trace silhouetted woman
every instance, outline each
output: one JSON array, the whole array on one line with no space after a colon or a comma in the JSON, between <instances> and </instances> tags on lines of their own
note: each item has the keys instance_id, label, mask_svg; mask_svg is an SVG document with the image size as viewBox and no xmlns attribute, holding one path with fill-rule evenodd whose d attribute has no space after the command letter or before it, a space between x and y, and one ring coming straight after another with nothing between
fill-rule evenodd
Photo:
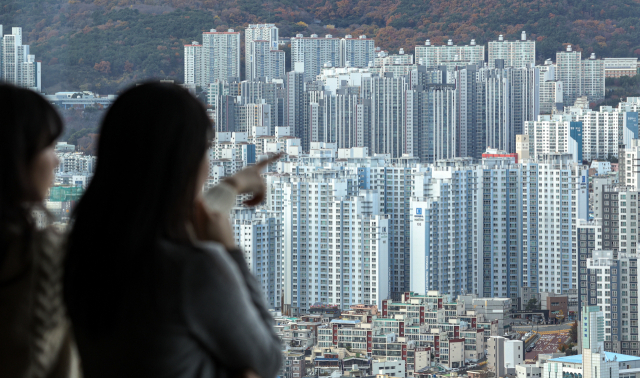
<instances>
[{"instance_id":1,"label":"silhouetted woman","mask_svg":"<svg viewBox=\"0 0 640 378\"><path fill-rule=\"evenodd\" d=\"M41 214L47 214L42 204L53 181L54 168L59 164L54 151L55 141L62 132L62 121L50 104L34 92L0 83L0 377L70 377L78 375L77 358L62 300L62 282L63 250L61 246L62 237L49 227L37 227L34 210L39 210Z\"/></svg>"},{"instance_id":2,"label":"silhouetted woman","mask_svg":"<svg viewBox=\"0 0 640 378\"><path fill-rule=\"evenodd\" d=\"M100 134L95 175L75 210L73 230L69 237L65 279L65 295L86 377L232 377L243 376L276 377L281 361L280 343L272 328L272 320L266 308L257 282L248 269L241 251L236 248L230 223L226 217L205 209L200 189L208 176L208 161L206 153L213 131L205 110L188 92L175 85L152 83L130 89L118 98L106 114ZM258 175L265 162L232 177L207 196L209 205L223 209L233 206L237 193L255 192L259 203L264 193L264 184Z\"/></svg>"}]
</instances>

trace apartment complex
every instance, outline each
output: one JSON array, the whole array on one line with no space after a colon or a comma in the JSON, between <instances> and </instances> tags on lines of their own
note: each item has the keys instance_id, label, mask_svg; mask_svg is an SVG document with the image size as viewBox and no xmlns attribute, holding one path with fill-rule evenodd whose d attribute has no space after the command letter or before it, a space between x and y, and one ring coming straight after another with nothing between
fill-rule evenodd
<instances>
[{"instance_id":1,"label":"apartment complex","mask_svg":"<svg viewBox=\"0 0 640 378\"><path fill-rule=\"evenodd\" d=\"M504 60L504 67L513 67L517 68L528 67L534 67L536 55L535 45L535 41L528 41L526 37L526 32L522 30L520 40L512 41L505 40L503 35L499 35L498 40L488 42L488 63L490 68L495 68L496 60Z\"/></svg>"},{"instance_id":2,"label":"apartment complex","mask_svg":"<svg viewBox=\"0 0 640 378\"><path fill-rule=\"evenodd\" d=\"M617 253L611 250L594 250L591 258L587 260L587 276L589 284L588 290L585 290L587 306L596 306L604 315L604 351L635 355L639 355L640 351L638 344L638 299L637 258L636 254Z\"/></svg>"},{"instance_id":3,"label":"apartment complex","mask_svg":"<svg viewBox=\"0 0 640 378\"><path fill-rule=\"evenodd\" d=\"M317 33L304 38L303 34L299 34L291 38L291 64L293 68L298 63L303 63L304 79L312 82L318 74L320 74L323 67L338 67L342 65L341 44L341 39L328 34L324 37L318 37Z\"/></svg>"},{"instance_id":4,"label":"apartment complex","mask_svg":"<svg viewBox=\"0 0 640 378\"><path fill-rule=\"evenodd\" d=\"M474 65L485 61L485 49L484 45L479 45L472 39L468 45L454 45L453 40L448 40L447 45L433 45L428 38L423 45L415 46L415 63L426 66L427 68L432 69L442 66L446 66L449 68L462 67L468 65Z\"/></svg>"},{"instance_id":5,"label":"apartment complex","mask_svg":"<svg viewBox=\"0 0 640 378\"><path fill-rule=\"evenodd\" d=\"M279 48L279 29L273 24L249 24L245 31L245 80L250 81L254 81L261 77L268 77L274 79L283 79L285 70L284 63L284 53Z\"/></svg>"},{"instance_id":6,"label":"apartment complex","mask_svg":"<svg viewBox=\"0 0 640 378\"><path fill-rule=\"evenodd\" d=\"M201 44L196 41L184 46L184 65L185 78L184 83L198 86L202 88L208 88L209 84L219 81L229 81L240 78L240 32L235 32L232 28L225 32L221 32L211 28L210 32L203 32L203 43Z\"/></svg>"},{"instance_id":7,"label":"apartment complex","mask_svg":"<svg viewBox=\"0 0 640 378\"><path fill-rule=\"evenodd\" d=\"M587 59L582 61L582 55L580 51L573 51L572 46L568 45L565 51L560 51L556 53L556 80L563 82L563 102L565 107L573 106L578 97L587 96L588 102L598 101L604 99L605 72L604 61L596 58L594 53Z\"/></svg>"},{"instance_id":8,"label":"apartment complex","mask_svg":"<svg viewBox=\"0 0 640 378\"><path fill-rule=\"evenodd\" d=\"M374 40L371 38L367 38L366 35L361 35L357 38L352 37L352 35L347 35L340 40L341 48L341 61L340 65L343 67L352 67L363 68L367 67L375 61L375 51Z\"/></svg>"},{"instance_id":9,"label":"apartment complex","mask_svg":"<svg viewBox=\"0 0 640 378\"><path fill-rule=\"evenodd\" d=\"M35 55L30 54L29 45L23 45L22 27L13 27L10 34L4 34L2 25L0 25L0 80L19 86L32 89L36 91L40 92L41 88L41 62L35 60Z\"/></svg>"}]
</instances>

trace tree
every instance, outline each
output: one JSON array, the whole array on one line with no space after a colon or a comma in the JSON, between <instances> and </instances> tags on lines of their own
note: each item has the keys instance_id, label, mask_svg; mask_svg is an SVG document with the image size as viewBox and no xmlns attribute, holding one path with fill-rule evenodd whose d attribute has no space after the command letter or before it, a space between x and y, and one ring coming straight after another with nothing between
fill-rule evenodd
<instances>
[{"instance_id":1,"label":"tree","mask_svg":"<svg viewBox=\"0 0 640 378\"><path fill-rule=\"evenodd\" d=\"M577 343L577 327L578 325L576 320L572 325L569 331L570 341L570 342Z\"/></svg>"},{"instance_id":2,"label":"tree","mask_svg":"<svg viewBox=\"0 0 640 378\"><path fill-rule=\"evenodd\" d=\"M108 74L111 73L111 65L109 61L101 61L100 63L96 63L94 66L94 70L95 70L104 74Z\"/></svg>"},{"instance_id":3,"label":"tree","mask_svg":"<svg viewBox=\"0 0 640 378\"><path fill-rule=\"evenodd\" d=\"M538 308L537 303L537 299L535 298L531 298L528 302L526 308L527 311L537 310Z\"/></svg>"}]
</instances>

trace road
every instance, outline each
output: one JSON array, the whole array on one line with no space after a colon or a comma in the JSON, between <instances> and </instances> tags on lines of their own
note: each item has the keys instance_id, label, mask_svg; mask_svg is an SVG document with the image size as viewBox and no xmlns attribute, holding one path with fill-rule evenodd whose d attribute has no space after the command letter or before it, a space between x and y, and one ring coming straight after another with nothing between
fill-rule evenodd
<instances>
[{"instance_id":1,"label":"road","mask_svg":"<svg viewBox=\"0 0 640 378\"><path fill-rule=\"evenodd\" d=\"M572 324L571 322L567 322L562 324L554 325L517 325L517 322L512 325L513 330L518 331L529 331L532 329L540 332L545 331L557 331L570 329Z\"/></svg>"},{"instance_id":2,"label":"road","mask_svg":"<svg viewBox=\"0 0 640 378\"><path fill-rule=\"evenodd\" d=\"M560 345L567 342L569 338L568 334L557 333L557 334L541 335L536 342L535 348L530 352L526 352L525 357L527 359L537 359L538 354L548 354L556 352Z\"/></svg>"}]
</instances>

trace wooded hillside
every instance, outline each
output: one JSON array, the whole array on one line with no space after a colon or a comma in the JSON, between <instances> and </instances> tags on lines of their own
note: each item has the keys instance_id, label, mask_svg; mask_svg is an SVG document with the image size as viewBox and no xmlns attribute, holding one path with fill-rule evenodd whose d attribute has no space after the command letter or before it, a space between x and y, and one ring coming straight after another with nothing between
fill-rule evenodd
<instances>
[{"instance_id":1,"label":"wooded hillside","mask_svg":"<svg viewBox=\"0 0 640 378\"><path fill-rule=\"evenodd\" d=\"M0 2L0 22L9 34L11 26L21 26L23 30L23 43L31 45L31 50L42 63L43 89L48 93L64 90L92 90L102 94L115 93L136 80L152 77L183 79L183 45L194 40L201 41L201 32L212 28L241 30L249 23L271 22L278 25L281 36L292 36L298 33L341 36L365 34L376 39L376 45L393 53L402 47L408 53L429 37L434 44L445 43L450 37L456 43L468 43L471 38L482 44L503 34L509 39L518 39L522 30L526 30L529 38L537 41L537 58L540 63L546 58L555 58L555 52L568 43L587 53L595 52L599 57L640 56L640 0L599 1L595 0L541 0L523 1L501 0L449 0L445 1L413 0L272 0L265 1L247 0L20 0Z\"/></svg>"}]
</instances>

